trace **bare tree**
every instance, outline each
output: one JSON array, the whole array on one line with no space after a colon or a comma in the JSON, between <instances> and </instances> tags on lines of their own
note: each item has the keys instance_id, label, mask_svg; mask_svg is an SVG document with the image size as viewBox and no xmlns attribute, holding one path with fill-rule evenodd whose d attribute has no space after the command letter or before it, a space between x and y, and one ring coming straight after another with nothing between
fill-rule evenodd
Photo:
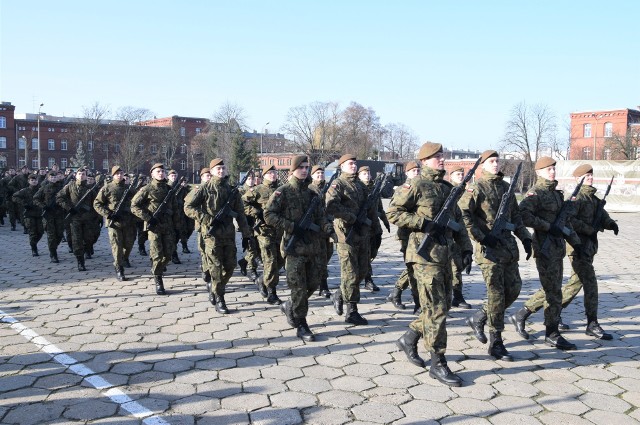
<instances>
[{"instance_id":1,"label":"bare tree","mask_svg":"<svg viewBox=\"0 0 640 425\"><path fill-rule=\"evenodd\" d=\"M84 142L86 163L95 166L93 163L93 151L96 145L100 143L104 135L101 130L102 126L108 118L110 113L110 106L102 105L98 102L94 102L93 104L87 107L83 107L83 114L77 125L80 135L80 139L77 144L76 149L83 144L79 142Z\"/></svg>"},{"instance_id":2,"label":"bare tree","mask_svg":"<svg viewBox=\"0 0 640 425\"><path fill-rule=\"evenodd\" d=\"M397 159L413 159L415 156L415 151L417 150L419 140L417 136L412 130L402 123L392 123L384 126L384 131L382 134L382 151L391 153L390 157Z\"/></svg>"},{"instance_id":3,"label":"bare tree","mask_svg":"<svg viewBox=\"0 0 640 425\"><path fill-rule=\"evenodd\" d=\"M359 158L362 159L377 157L377 151L376 147L381 126L379 118L372 108L366 108L356 102L352 102L344 111L342 115L342 128L343 144L346 150L349 150Z\"/></svg>"},{"instance_id":4,"label":"bare tree","mask_svg":"<svg viewBox=\"0 0 640 425\"><path fill-rule=\"evenodd\" d=\"M121 108L116 112L115 117L120 123L116 136L113 139L103 142L103 150L106 152L108 161L110 160L109 155L113 151L112 157L115 162L128 172L138 170L140 165L144 163L147 159L142 153L147 150L151 139L146 134L150 133L149 127L143 127L136 124L149 119L154 115L148 109L131 107L129 106Z\"/></svg>"},{"instance_id":5,"label":"bare tree","mask_svg":"<svg viewBox=\"0 0 640 425\"><path fill-rule=\"evenodd\" d=\"M640 129L636 128L637 129L629 128L624 135L625 136L615 133L605 139L605 149L609 149L612 160L613 159L635 160L640 159Z\"/></svg>"},{"instance_id":6,"label":"bare tree","mask_svg":"<svg viewBox=\"0 0 640 425\"><path fill-rule=\"evenodd\" d=\"M213 115L211 125L206 129L210 134L211 140L215 140L218 155L222 158L230 161L233 155L232 144L232 138L238 131L242 131L246 126L246 114L243 108L239 105L226 101L218 109Z\"/></svg>"}]
</instances>

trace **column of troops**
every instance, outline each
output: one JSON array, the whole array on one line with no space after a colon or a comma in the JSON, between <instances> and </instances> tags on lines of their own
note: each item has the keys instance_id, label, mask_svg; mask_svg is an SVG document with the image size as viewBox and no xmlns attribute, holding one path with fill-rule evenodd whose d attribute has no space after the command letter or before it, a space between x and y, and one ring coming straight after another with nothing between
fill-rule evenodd
<instances>
[{"instance_id":1,"label":"column of troops","mask_svg":"<svg viewBox=\"0 0 640 425\"><path fill-rule=\"evenodd\" d=\"M384 184L381 178L372 179L369 167L358 167L355 155L345 154L338 161L339 170L326 182L322 166L311 167L307 156L294 156L286 182L280 182L273 166L249 172L237 186L231 185L224 161L218 157L200 172L201 184L189 185L161 163L152 165L149 177L127 175L116 165L108 176L95 177L84 168L66 176L54 170L37 174L9 169L0 182L0 225L7 213L12 231L20 221L28 235L33 256L38 256L37 243L46 231L51 262L58 263L58 245L65 239L76 258L78 271L85 271L102 226L107 226L116 278L126 280L124 269L131 267L130 256L137 238L139 254L146 256L145 242L148 238L152 273L157 295L167 295L163 279L169 263L181 263L176 250L180 241L183 253L189 253L187 242L194 231L201 258L201 271L209 300L219 314L229 314L225 299L226 287L237 265L242 275L249 277L268 304L277 305L299 338L309 343L316 339L307 321L310 298L314 293L331 300L336 313L355 326L369 324L359 311L361 284L372 293L380 290L373 280L372 265L382 241L383 227L390 233L390 222L397 226L397 237L406 266L387 298L394 307L403 311L402 292L410 288L417 317L396 343L413 365L427 367L417 350L420 338L430 356L429 376L449 386L461 386L462 380L446 365L447 315L452 307L472 309L463 296L462 275L475 260L486 284L486 301L466 319L476 339L487 346L489 356L504 361L514 361L504 344L505 312L520 295L522 283L518 269L519 255L518 238L528 259L533 255L542 287L508 318L522 338L529 339L525 321L534 313L544 308L545 344L565 351L577 348L559 333L566 327L560 314L584 286L586 334L601 340L613 339L598 323L598 291L593 262L598 249L598 233L608 229L618 235L618 227L604 209L605 201L595 196L592 166L582 164L574 172L577 190L567 199L557 187L554 159L544 156L535 163L536 181L519 204L514 193L520 170L506 183L497 151L485 150L471 170L455 169L446 181L442 144L427 142L419 150L417 160L405 163L406 181L396 188L386 213L379 198ZM336 247L340 268L340 285L331 293L328 284L328 263ZM284 302L278 297L279 275L284 266L290 297ZM567 284L562 287L564 255L569 257L573 271ZM244 255L237 261L236 235L240 231ZM469 183L479 167L481 177Z\"/></svg>"}]
</instances>

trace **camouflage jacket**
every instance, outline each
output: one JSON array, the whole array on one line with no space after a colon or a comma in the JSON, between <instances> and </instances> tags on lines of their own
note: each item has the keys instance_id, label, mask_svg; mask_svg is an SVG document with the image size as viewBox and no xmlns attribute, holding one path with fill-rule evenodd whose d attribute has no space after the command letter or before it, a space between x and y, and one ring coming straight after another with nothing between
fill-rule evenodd
<instances>
[{"instance_id":1,"label":"camouflage jacket","mask_svg":"<svg viewBox=\"0 0 640 425\"><path fill-rule=\"evenodd\" d=\"M165 180L159 181L153 178L150 183L140 189L133 197L130 208L132 213L137 217L145 222L145 229L148 225L148 222L163 202L170 190L169 186ZM158 218L158 228L153 230L156 233L163 233L173 229L173 222L178 219L178 213L176 208L175 199L169 198L165 207Z\"/></svg>"},{"instance_id":2,"label":"camouflage jacket","mask_svg":"<svg viewBox=\"0 0 640 425\"><path fill-rule=\"evenodd\" d=\"M43 184L38 190L34 196L34 203L46 211L44 217L61 217L65 215L63 208L56 203L56 195L63 187L63 181L56 181L58 182Z\"/></svg>"},{"instance_id":3,"label":"camouflage jacket","mask_svg":"<svg viewBox=\"0 0 640 425\"><path fill-rule=\"evenodd\" d=\"M283 235L283 229L272 227L265 222L264 211L269 200L278 187L278 181L270 182L265 180L262 184L249 188L242 197L247 215L252 217L256 225L256 232L262 236L276 238L278 241Z\"/></svg>"},{"instance_id":4,"label":"camouflage jacket","mask_svg":"<svg viewBox=\"0 0 640 425\"><path fill-rule=\"evenodd\" d=\"M382 227L380 224L380 220L388 225L389 223L384 210L381 197L379 196L377 206L377 215L378 219L374 220L372 228L372 233L378 235L383 233ZM367 197L373 189L374 185L374 181L370 180L368 184L366 184L367 192Z\"/></svg>"},{"instance_id":5,"label":"camouflage jacket","mask_svg":"<svg viewBox=\"0 0 640 425\"><path fill-rule=\"evenodd\" d=\"M581 241L587 255L594 257L598 250L598 244L597 235L598 231L607 230L611 230L615 221L611 219L606 210L603 210L599 228L595 229L593 224L597 210L602 201L595 194L597 191L596 187L583 185L576 197L575 206L575 215L571 217L571 224ZM569 246L569 255L573 255L573 248Z\"/></svg>"},{"instance_id":6,"label":"camouflage jacket","mask_svg":"<svg viewBox=\"0 0 640 425\"><path fill-rule=\"evenodd\" d=\"M25 209L24 213L25 217L36 218L40 219L42 214L41 208L34 203L33 198L39 188L36 186L29 186L24 188L13 194L12 198L13 202L18 204Z\"/></svg>"},{"instance_id":7,"label":"camouflage jacket","mask_svg":"<svg viewBox=\"0 0 640 425\"><path fill-rule=\"evenodd\" d=\"M93 207L93 202L95 198L95 194L93 191L94 186L88 186L85 181L78 184L77 180L73 180L63 187L56 195L56 203L68 212L75 206L79 213L73 216L72 219L77 220L85 220L90 221L95 219ZM78 205L79 200L89 191L92 192L83 199L82 203Z\"/></svg>"},{"instance_id":8,"label":"camouflage jacket","mask_svg":"<svg viewBox=\"0 0 640 425\"><path fill-rule=\"evenodd\" d=\"M123 197L128 186L123 180L119 183L113 181L102 187L98 193L93 203L93 207L97 213L106 218L110 214L114 212ZM134 195L132 190L127 193L127 199L124 200L118 212L119 219L110 223L110 227L117 228L121 228L125 225L133 225L134 217L131 211L131 202Z\"/></svg>"}]
</instances>

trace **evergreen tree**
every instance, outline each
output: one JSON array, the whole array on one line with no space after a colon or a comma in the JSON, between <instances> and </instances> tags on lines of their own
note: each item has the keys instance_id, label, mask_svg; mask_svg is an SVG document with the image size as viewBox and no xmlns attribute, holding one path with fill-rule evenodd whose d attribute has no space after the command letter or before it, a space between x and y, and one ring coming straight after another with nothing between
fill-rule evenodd
<instances>
[{"instance_id":1,"label":"evergreen tree","mask_svg":"<svg viewBox=\"0 0 640 425\"><path fill-rule=\"evenodd\" d=\"M230 184L235 184L239 179L240 173L248 171L253 165L252 151L247 149L244 137L241 131L239 130L233 134L231 139L232 151L231 163L229 167L230 179Z\"/></svg>"},{"instance_id":2,"label":"evergreen tree","mask_svg":"<svg viewBox=\"0 0 640 425\"><path fill-rule=\"evenodd\" d=\"M83 143L81 141L77 143L76 152L75 156L71 158L71 167L77 169L88 165L86 154L83 147Z\"/></svg>"}]
</instances>

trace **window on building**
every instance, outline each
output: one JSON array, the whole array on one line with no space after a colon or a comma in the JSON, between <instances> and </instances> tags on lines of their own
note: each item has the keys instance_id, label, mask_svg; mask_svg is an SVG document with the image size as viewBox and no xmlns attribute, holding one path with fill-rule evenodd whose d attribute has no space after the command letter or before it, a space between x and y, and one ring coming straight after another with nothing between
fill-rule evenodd
<instances>
[{"instance_id":1,"label":"window on building","mask_svg":"<svg viewBox=\"0 0 640 425\"><path fill-rule=\"evenodd\" d=\"M102 164L102 169L104 170L108 170L109 168L109 164L107 159L103 159Z\"/></svg>"},{"instance_id":2,"label":"window on building","mask_svg":"<svg viewBox=\"0 0 640 425\"><path fill-rule=\"evenodd\" d=\"M6 117L2 116L0 116L0 128L6 128Z\"/></svg>"},{"instance_id":3,"label":"window on building","mask_svg":"<svg viewBox=\"0 0 640 425\"><path fill-rule=\"evenodd\" d=\"M589 123L583 125L583 136L584 138L588 138L592 137L591 132L591 124Z\"/></svg>"},{"instance_id":4,"label":"window on building","mask_svg":"<svg viewBox=\"0 0 640 425\"><path fill-rule=\"evenodd\" d=\"M24 157L20 158L19 157L18 163L18 167L22 167L26 165L26 161L25 161Z\"/></svg>"},{"instance_id":5,"label":"window on building","mask_svg":"<svg viewBox=\"0 0 640 425\"><path fill-rule=\"evenodd\" d=\"M582 150L582 158L580 159L587 160L592 159L591 156L591 149L588 147L584 147Z\"/></svg>"},{"instance_id":6,"label":"window on building","mask_svg":"<svg viewBox=\"0 0 640 425\"><path fill-rule=\"evenodd\" d=\"M7 138L3 136L4 137L0 137L0 149L6 149L7 145L6 147Z\"/></svg>"},{"instance_id":7,"label":"window on building","mask_svg":"<svg viewBox=\"0 0 640 425\"><path fill-rule=\"evenodd\" d=\"M184 160L180 160L180 170L186 170L186 161Z\"/></svg>"},{"instance_id":8,"label":"window on building","mask_svg":"<svg viewBox=\"0 0 640 425\"><path fill-rule=\"evenodd\" d=\"M0 168L7 168L7 161L5 156L0 156Z\"/></svg>"},{"instance_id":9,"label":"window on building","mask_svg":"<svg viewBox=\"0 0 640 425\"><path fill-rule=\"evenodd\" d=\"M603 153L604 157L603 159L606 160L610 160L611 158L611 149L609 148L605 148Z\"/></svg>"},{"instance_id":10,"label":"window on building","mask_svg":"<svg viewBox=\"0 0 640 425\"><path fill-rule=\"evenodd\" d=\"M31 167L33 169L39 169L38 159L37 158L33 158L32 160Z\"/></svg>"},{"instance_id":11,"label":"window on building","mask_svg":"<svg viewBox=\"0 0 640 425\"><path fill-rule=\"evenodd\" d=\"M96 160L92 159L89 164L89 168L94 169L95 169L95 161Z\"/></svg>"},{"instance_id":12,"label":"window on building","mask_svg":"<svg viewBox=\"0 0 640 425\"><path fill-rule=\"evenodd\" d=\"M59 148L63 151L66 151L68 148L68 143L67 139L62 139L60 145L61 147Z\"/></svg>"},{"instance_id":13,"label":"window on building","mask_svg":"<svg viewBox=\"0 0 640 425\"><path fill-rule=\"evenodd\" d=\"M55 140L53 139L48 139L48 150L55 150Z\"/></svg>"},{"instance_id":14,"label":"window on building","mask_svg":"<svg viewBox=\"0 0 640 425\"><path fill-rule=\"evenodd\" d=\"M55 132L55 128L48 128L48 132Z\"/></svg>"},{"instance_id":15,"label":"window on building","mask_svg":"<svg viewBox=\"0 0 640 425\"><path fill-rule=\"evenodd\" d=\"M269 161L269 165L274 165L274 159L270 159Z\"/></svg>"},{"instance_id":16,"label":"window on building","mask_svg":"<svg viewBox=\"0 0 640 425\"><path fill-rule=\"evenodd\" d=\"M199 128L195 128L195 132L196 134L200 134L201 132L201 128L197 127Z\"/></svg>"},{"instance_id":17,"label":"window on building","mask_svg":"<svg viewBox=\"0 0 640 425\"><path fill-rule=\"evenodd\" d=\"M608 122L604 124L604 137L612 137L613 133L613 126L611 122Z\"/></svg>"},{"instance_id":18,"label":"window on building","mask_svg":"<svg viewBox=\"0 0 640 425\"><path fill-rule=\"evenodd\" d=\"M114 149L115 153L119 153L120 151L120 144L118 143L116 143Z\"/></svg>"},{"instance_id":19,"label":"window on building","mask_svg":"<svg viewBox=\"0 0 640 425\"><path fill-rule=\"evenodd\" d=\"M186 135L186 129L185 127L181 127L180 130L180 136L185 137Z\"/></svg>"},{"instance_id":20,"label":"window on building","mask_svg":"<svg viewBox=\"0 0 640 425\"><path fill-rule=\"evenodd\" d=\"M139 144L138 147L138 152L140 153L144 152L144 146L143 144Z\"/></svg>"},{"instance_id":21,"label":"window on building","mask_svg":"<svg viewBox=\"0 0 640 425\"><path fill-rule=\"evenodd\" d=\"M87 151L93 151L93 141L91 140L87 142Z\"/></svg>"},{"instance_id":22,"label":"window on building","mask_svg":"<svg viewBox=\"0 0 640 425\"><path fill-rule=\"evenodd\" d=\"M165 145L163 145L161 151L162 149L162 153L165 154L167 153L167 146Z\"/></svg>"},{"instance_id":23,"label":"window on building","mask_svg":"<svg viewBox=\"0 0 640 425\"><path fill-rule=\"evenodd\" d=\"M38 148L38 139L36 138L32 138L31 144L31 148L34 150L37 150Z\"/></svg>"},{"instance_id":24,"label":"window on building","mask_svg":"<svg viewBox=\"0 0 640 425\"><path fill-rule=\"evenodd\" d=\"M49 157L48 160L48 167L51 169L56 163L55 158L51 157Z\"/></svg>"},{"instance_id":25,"label":"window on building","mask_svg":"<svg viewBox=\"0 0 640 425\"><path fill-rule=\"evenodd\" d=\"M187 149L186 145L182 144L184 145L181 145L180 153L183 154L187 153L186 152L186 147Z\"/></svg>"},{"instance_id":26,"label":"window on building","mask_svg":"<svg viewBox=\"0 0 640 425\"><path fill-rule=\"evenodd\" d=\"M67 158L61 158L60 161L60 165L61 169L63 169L67 168L68 162L67 163Z\"/></svg>"},{"instance_id":27,"label":"window on building","mask_svg":"<svg viewBox=\"0 0 640 425\"><path fill-rule=\"evenodd\" d=\"M151 153L153 154L157 154L158 150L157 145L153 144L152 146L151 144Z\"/></svg>"},{"instance_id":28,"label":"window on building","mask_svg":"<svg viewBox=\"0 0 640 425\"><path fill-rule=\"evenodd\" d=\"M18 149L25 149L26 139L24 137L20 137L18 141Z\"/></svg>"}]
</instances>

